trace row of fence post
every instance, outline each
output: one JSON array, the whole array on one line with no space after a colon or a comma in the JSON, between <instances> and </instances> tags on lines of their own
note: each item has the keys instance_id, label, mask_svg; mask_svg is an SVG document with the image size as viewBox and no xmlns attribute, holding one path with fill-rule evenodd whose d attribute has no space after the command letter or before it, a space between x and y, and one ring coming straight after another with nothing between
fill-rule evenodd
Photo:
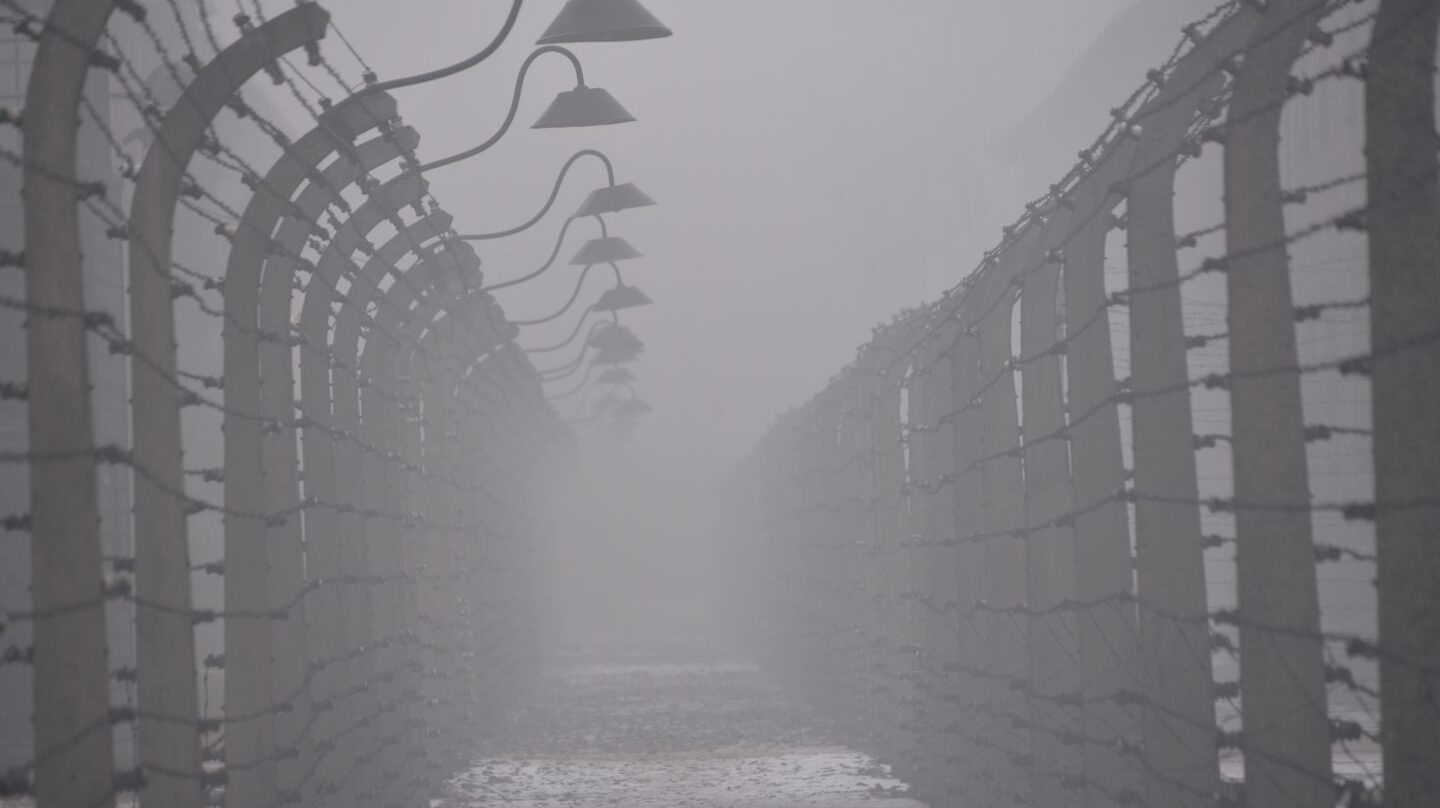
<instances>
[{"instance_id":1,"label":"row of fence post","mask_svg":"<svg viewBox=\"0 0 1440 808\"><path fill-rule=\"evenodd\" d=\"M223 504L203 502L187 493L179 412L202 401L177 365L171 249L177 203L187 191L190 159L209 142L217 113L238 104L240 86L294 50L316 54L329 14L309 1L252 28L203 66L160 121L135 183L128 226L131 328L119 345L133 360L133 449L125 459L135 476L138 770L129 778L113 770L108 730L112 719L104 633L105 601L95 507L95 469L103 453L91 437L83 340L97 323L83 315L78 230L83 179L76 176L75 134L84 76L108 63L99 44L112 13L144 14L129 3L58 0L40 37L25 118L27 274L31 423L36 758L32 768L34 797L43 806L111 804L120 791L138 790L142 805L201 805L223 791L225 805L419 805L465 763L475 741L501 721L537 664L530 549L535 486L564 433L500 309L480 288L479 259L452 231L450 215L426 203L425 183L414 169L415 132L399 125L394 99L363 91L333 106L262 175L247 179L254 193L233 234L222 280L224 367L217 380L224 431ZM210 615L193 605L186 519L208 508L224 515L224 610ZM206 664L225 671L225 705L218 720L200 715L194 625L217 617L225 623L225 654ZM368 236L385 224L396 233L377 249ZM371 175L389 164L401 169L383 184ZM332 233L320 220L339 211ZM318 258L302 257L320 238Z\"/></svg>"},{"instance_id":2,"label":"row of fence post","mask_svg":"<svg viewBox=\"0 0 1440 808\"><path fill-rule=\"evenodd\" d=\"M1293 77L1298 59L1332 43L1338 5L1303 0L1231 4L1187 31L1189 42L1062 183L1030 208L973 276L936 303L898 315L822 393L780 418L735 481L737 603L765 662L834 717L858 745L890 764L931 805L1316 807L1350 796L1404 806L1440 800L1437 744L1440 553L1436 548L1440 291L1434 73L1440 5L1390 0L1362 8L1371 33L1363 70L1348 57L1328 73L1365 81L1367 202L1314 228L1287 227L1287 208L1306 199L1282 182L1282 117L1290 100L1308 94L1316 80ZM1362 228L1368 236L1369 299L1334 307L1369 307L1370 352L1327 362L1302 361L1295 324L1317 316L1293 299L1290 249L1313 234ZM1320 374L1368 378L1373 409L1374 498L1334 504L1312 496L1307 451L1336 432L1309 417L1301 384ZM1323 626L1316 567L1326 559L1311 524L1329 513L1375 527L1378 636L1345 636ZM1176 219L1177 171L1211 143L1222 149L1223 225L1225 255L1182 273ZM1217 443L1195 425L1195 390L1228 392L1230 496L1203 497L1196 452ZM1187 283L1223 272L1226 333L1199 337L1186 331ZM1205 553L1218 541L1235 549L1237 608L1217 609ZM1378 720L1362 725L1337 718L1326 702L1338 686L1378 701ZM1353 741L1377 745L1384 772L1332 771L1332 758ZM1238 630L1238 691L1215 678L1213 655L1234 652L1227 631ZM1192 351L1224 339L1226 371L1195 375ZM1106 276L1115 229L1125 234L1126 281ZM1238 705L1239 732L1217 724L1217 700ZM1378 694L1346 665L1379 665ZM1232 518L1234 537L1210 537L1201 526ZM1232 751L1243 757L1243 775L1220 764Z\"/></svg>"}]
</instances>

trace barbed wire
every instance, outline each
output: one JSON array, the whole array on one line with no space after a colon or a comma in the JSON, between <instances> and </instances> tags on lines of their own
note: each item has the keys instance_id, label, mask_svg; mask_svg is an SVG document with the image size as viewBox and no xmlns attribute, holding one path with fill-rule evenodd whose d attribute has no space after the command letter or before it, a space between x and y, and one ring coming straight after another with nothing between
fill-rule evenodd
<instances>
[{"instance_id":1,"label":"barbed wire","mask_svg":"<svg viewBox=\"0 0 1440 808\"><path fill-rule=\"evenodd\" d=\"M1376 805L1381 782L1375 664L1414 669L1424 677L1440 675L1434 661L1407 657L1361 632L1270 624L1224 604L1195 615L1161 610L1142 588L1032 603L1023 588L997 602L950 582L935 596L934 564L985 563L985 554L1021 552L1106 510L1133 515L1136 505L1157 504L1192 510L1207 524L1240 511L1309 514L1368 527L1382 514L1440 508L1440 499L1249 501L1228 494L1175 496L1140 487L1126 459L1123 485L1101 496L1027 517L1030 454L1053 442L1066 447L1097 419L1129 421L1128 409L1144 401L1228 394L1232 384L1283 375L1367 382L1375 361L1433 347L1440 329L1423 330L1403 342L1286 365L1238 371L1198 353L1230 340L1220 303L1214 317L1186 316L1184 342L1193 373L1181 382L1140 388L1120 371L1129 355L1113 348L1114 391L1071 406L1058 427L1027 430L1017 411L1032 372L1075 374L1068 354L1099 331L1140 341L1127 312L1138 295L1170 293L1226 275L1231 265L1251 255L1303 246L1323 234L1363 234L1369 219L1432 189L1437 177L1420 173L1399 189L1293 226L1282 241L1202 259L1172 281L1107 289L1094 309L1061 303L1061 329L1049 346L1013 348L1010 322L1033 277L1052 280L1072 266L1066 248L1090 229L1126 230L1137 213L1113 214L1138 178L1182 166L1235 127L1313 94L1326 82L1365 81L1368 52L1386 45L1371 30L1373 3L1345 18L1347 4L1314 4L1295 23L1323 5L1325 21L1309 37L1301 58L1335 60L1289 82L1283 102L1227 120L1228 88L1200 106L1179 146L1122 172L1123 181L1080 209L1075 199L1109 161L1124 156L1146 118L1183 101L1218 76L1227 85L1246 54L1265 47L1286 25L1274 25L1165 102L1154 92L1191 50L1183 44L1114 115L1114 122L1051 192L1030 205L973 275L939 299L878 327L855 361L809 402L780 417L736 480L738 510L753 514L739 525L738 574L752 603L748 611L762 655L863 738L866 749L911 775L915 791L1029 805L1029 787L1094 792L1113 804L1160 804L1138 784L1150 782L1195 805L1241 804L1239 785L1209 792L1152 765L1139 745L1118 748L1127 789L1113 789L1114 772L1097 776L1075 757L1036 759L1024 738L1048 737L1060 747L1104 747L1137 736L1139 723L1106 726L1100 706L1157 712L1170 709L1138 689L1053 691L1023 671L1028 637L1075 651L1081 641L1077 627L1126 609L1136 617L1107 625L1141 644L1143 626L1191 626L1212 643L1188 663L1211 681L1211 655L1244 660L1232 634L1242 628L1277 641L1311 642L1323 649L1331 705L1311 700L1305 708L1326 718L1338 769L1299 775L1334 787L1345 805ZM1220 724L1169 710L1163 719L1217 740L1215 751L1283 768L1294 762L1244 740L1240 680L1213 682ZM1305 210L1361 188L1367 175L1350 171L1291 185L1278 204ZM1293 304L1295 328L1368 314L1370 296L1349 294ZM1311 445L1372 440L1369 426L1300 415L1294 428ZM1375 565L1377 554L1347 541L1314 541L1315 565ZM1197 45L1247 8L1231 3L1187 30L1189 44ZM1208 426L1189 437L1191 451L1228 451L1230 434ZM1189 229L1173 239L1177 253L1226 232L1223 222ZM1197 555L1233 550L1235 533L1211 530L1193 548ZM1006 478L1022 488L1013 506L976 499ZM937 412L925 387L935 374L960 394ZM1111 647L1107 659L1126 667L1122 681L1146 682L1138 660ZM1362 47L1333 52L1345 35L1371 35ZM1052 218L1064 214L1062 230L1043 239ZM989 420L1006 408L1016 425ZM1361 483L1369 472L1337 471ZM1063 758L1072 768L1043 768ZM951 578L975 577L961 567ZM952 453L952 444L980 440Z\"/></svg>"},{"instance_id":2,"label":"barbed wire","mask_svg":"<svg viewBox=\"0 0 1440 808\"><path fill-rule=\"evenodd\" d=\"M326 591L360 590L366 600L390 587L401 601L427 591L445 604L442 620L424 611L394 616L389 634L372 625L339 653L311 657L293 690L251 710L210 713L209 672L225 669L224 654L210 654L201 670L206 699L197 719L120 706L97 725L0 776L0 795L28 795L33 770L111 725L157 722L190 726L204 739L203 770L176 772L152 760L115 774L112 796L143 791L151 775L197 780L212 800L231 775L283 761L299 761L302 770L275 804L356 790L367 798L420 789L462 761L452 756L426 762L422 747L437 732L459 741L483 700L521 685L512 671L527 652L516 636L493 642L524 603L487 595L473 584L485 575L530 575L524 556L495 549L523 545L528 525L514 510L525 481L517 471L559 427L523 357L444 377L439 387L422 387L415 379L374 376L366 357L383 349L437 369L449 368L434 323L443 317L460 327L447 337L475 347L493 344L491 319L502 314L487 297L480 318L445 316L476 305L476 298L414 283L426 273L442 281L451 229L427 247L409 227L441 208L424 187L409 211L387 200L387 184L361 156L367 148L335 144L357 170L346 184L391 213L380 220L397 231L393 250L351 236L353 217L362 211L324 171L310 170L303 179L322 205L312 213L293 201L296 189L277 188L232 145L228 127L215 123L197 154L231 180L215 183L185 166L179 211L200 221L229 247L240 234L266 245L268 261L297 268L286 292L328 296L325 329L339 320L358 324L353 357L306 335L305 324L286 322L284 331L235 320L221 304L227 290L216 272L166 261L128 231L126 213L103 182L63 177L110 240L138 246L165 277L175 300L188 300L202 317L352 380L346 394L367 399L358 428L305 417L301 398L299 415L241 411L215 395L225 380L213 372L180 368L172 372L139 348L109 312L45 310L16 297L0 299L0 305L33 317L76 318L113 356L151 368L180 395L181 406L258 424L264 435L322 437L407 484L400 497L365 503L352 488L333 500L301 492L293 506L243 511L188 489L226 482L226 465L184 468L185 486L169 487L122 445L103 445L74 456L125 469L182 503L186 514L255 520L271 530L324 513L351 519L393 542L408 536L453 547L441 573L407 561L384 572L302 577L299 586L264 609L177 607L134 592L134 557L110 556L99 598L54 609L7 612L0 630L44 622L74 610L103 610L113 603L184 617L194 625L249 620L282 623L300 619L304 635L318 631L307 604ZM207 6L200 4L198 32L177 0L166 0L183 52L178 58L139 5L121 4L165 76L181 88L225 47ZM160 131L166 110L132 54L112 31L92 54L141 123L152 148L183 165ZM305 719L289 742L250 761L226 761L224 730L300 711ZM304 238L285 246L224 199L225 186L286 200L281 217L297 223ZM320 126L335 105L292 61L283 58L265 69ZM86 100L80 112L124 168L119 181L134 183L138 176L129 146L109 124L110 116ZM235 95L228 108L288 158L301 159L285 129ZM397 122L372 119L370 128L401 160L400 176L419 165ZM38 41L44 22L13 0L4 0L18 32ZM306 58L350 97L352 85L310 45ZM23 642L7 646L0 665L30 665L35 651ZM32 464L61 459L56 453L6 452L0 463ZM27 402L30 387L19 379L0 383L3 400ZM32 527L27 513L4 515L5 534L27 534ZM224 559L191 566L201 575L227 576ZM412 432L412 439L376 431L386 418ZM139 674L133 666L111 672L115 682L133 683ZM433 320L421 322L398 301L406 296ZM242 36L254 29L242 6L235 22ZM0 156L17 168L37 169L9 150ZM464 402L464 426L455 421L466 388L483 391ZM340 258L340 272L325 276L326 255ZM23 253L5 253L3 265L22 267ZM7 114L0 125L21 125L22 110ZM337 762L336 753L348 743L356 755ZM437 496L453 500L445 509L431 509ZM375 260L398 252L411 261ZM481 630L468 622L491 614ZM357 680L346 669L372 672Z\"/></svg>"}]
</instances>

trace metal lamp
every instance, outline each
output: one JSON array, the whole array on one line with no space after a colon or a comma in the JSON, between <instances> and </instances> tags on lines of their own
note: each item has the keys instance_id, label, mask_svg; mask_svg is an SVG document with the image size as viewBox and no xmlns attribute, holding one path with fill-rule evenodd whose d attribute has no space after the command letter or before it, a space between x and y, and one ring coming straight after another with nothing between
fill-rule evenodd
<instances>
[{"instance_id":1,"label":"metal lamp","mask_svg":"<svg viewBox=\"0 0 1440 808\"><path fill-rule=\"evenodd\" d=\"M613 125L631 122L636 120L608 91L597 87L589 87L582 84L573 90L561 92L531 128L538 129L572 128Z\"/></svg>"},{"instance_id":2,"label":"metal lamp","mask_svg":"<svg viewBox=\"0 0 1440 808\"><path fill-rule=\"evenodd\" d=\"M591 193L582 204L574 215L578 218L619 212L632 209L657 205L656 201L637 187L634 183L625 183L601 188Z\"/></svg>"},{"instance_id":3,"label":"metal lamp","mask_svg":"<svg viewBox=\"0 0 1440 808\"><path fill-rule=\"evenodd\" d=\"M600 298L593 306L594 311L608 313L652 304L653 302L644 292L633 286L619 285L602 293Z\"/></svg>"},{"instance_id":4,"label":"metal lamp","mask_svg":"<svg viewBox=\"0 0 1440 808\"><path fill-rule=\"evenodd\" d=\"M607 351L616 352L638 352L643 350L644 345L632 331L626 327L618 324L611 324L599 329L588 338L586 344L603 352Z\"/></svg>"},{"instance_id":5,"label":"metal lamp","mask_svg":"<svg viewBox=\"0 0 1440 808\"><path fill-rule=\"evenodd\" d=\"M673 33L636 0L569 0L536 44L633 41L668 37Z\"/></svg>"},{"instance_id":6,"label":"metal lamp","mask_svg":"<svg viewBox=\"0 0 1440 808\"><path fill-rule=\"evenodd\" d=\"M643 257L644 256L624 239L619 237L601 237L587 242L570 262L575 266L587 266L610 263Z\"/></svg>"}]
</instances>

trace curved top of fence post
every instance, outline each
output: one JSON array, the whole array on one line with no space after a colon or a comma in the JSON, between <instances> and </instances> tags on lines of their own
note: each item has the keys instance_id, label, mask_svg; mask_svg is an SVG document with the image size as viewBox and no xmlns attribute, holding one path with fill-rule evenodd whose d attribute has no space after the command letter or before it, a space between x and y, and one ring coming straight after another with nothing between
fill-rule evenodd
<instances>
[{"instance_id":1,"label":"curved top of fence post","mask_svg":"<svg viewBox=\"0 0 1440 808\"><path fill-rule=\"evenodd\" d=\"M349 293L350 305L343 306L336 315L332 339L332 351L344 360L354 360L360 334L367 318L362 315L379 293L384 294L379 285L386 275L394 275L396 285L409 282L409 273L401 271L395 266L402 258L431 241L443 238L453 225L453 217L442 211L437 211L398 232L369 258L361 269L358 280ZM415 253L423 263L425 253Z\"/></svg>"},{"instance_id":2,"label":"curved top of fence post","mask_svg":"<svg viewBox=\"0 0 1440 808\"><path fill-rule=\"evenodd\" d=\"M418 142L418 135L406 126L390 134L375 138L351 152L350 159L340 159L328 166L316 181L307 186L279 219L279 229L274 237L275 253L263 263L258 323L259 332L272 335L288 334L293 280L300 250L306 237L314 231L315 221L327 205L335 203L341 190L357 182L375 168L402 156ZM289 364L279 363L283 366L274 372L290 374ZM267 368L264 372L268 376L272 371Z\"/></svg>"},{"instance_id":3,"label":"curved top of fence post","mask_svg":"<svg viewBox=\"0 0 1440 808\"><path fill-rule=\"evenodd\" d=\"M1225 83L1224 74L1217 66L1246 50L1261 15L1251 4L1239 3L1235 10L1179 60L1151 99L1136 112L1133 120L1144 125L1136 154L1135 183L1156 170L1163 172L1159 159L1172 164L1179 156L1177 150L1183 142L1189 127L1202 107L1216 96Z\"/></svg>"},{"instance_id":4,"label":"curved top of fence post","mask_svg":"<svg viewBox=\"0 0 1440 808\"><path fill-rule=\"evenodd\" d=\"M255 348L263 338L280 339L280 334L268 332L259 312L262 271L276 252L283 259L293 260L304 232L327 204L333 203L339 192L375 168L400 157L418 141L418 134L406 126L347 150L347 154L319 173L313 167L334 149L325 150L305 169L294 163L295 172L275 172L289 175L268 190L283 191L288 182L291 190L299 186L299 176L309 175L313 179L296 202L267 191L264 202L259 191L252 200L232 249L225 279L225 317L227 409L236 409L229 398L232 388L238 393L246 375L256 374ZM270 235L278 221L282 226L280 237L273 240Z\"/></svg>"},{"instance_id":5,"label":"curved top of fence post","mask_svg":"<svg viewBox=\"0 0 1440 808\"><path fill-rule=\"evenodd\" d=\"M417 242L443 237L450 225L450 215L440 212L413 224L389 242L366 264L350 305L343 307L337 316L332 341L332 351L348 369L335 375L332 382L333 409L337 424L341 426L356 421L358 398L363 392L360 385L361 378L366 379L366 389L378 384L377 357L413 340L403 326L414 321L411 302L424 294L437 277L431 262L445 259L429 251L421 252L416 264L403 271L393 267L394 260L412 249L399 243L402 239ZM361 312L382 297L376 317L370 320L363 352L358 344L364 322ZM395 282L386 290L380 290L379 282L386 273L395 275ZM470 272L478 271L479 259L472 255L473 265L452 268ZM401 391L389 390L385 395L400 399Z\"/></svg>"},{"instance_id":6,"label":"curved top of fence post","mask_svg":"<svg viewBox=\"0 0 1440 808\"><path fill-rule=\"evenodd\" d=\"M130 222L133 239L150 234L163 221L167 236L174 209L164 204L178 196L189 160L200 145L213 120L246 81L282 55L322 39L330 14L316 4L307 2L270 20L233 43L199 71L177 103L167 113L137 175ZM147 246L157 251L165 245L156 239Z\"/></svg>"},{"instance_id":7,"label":"curved top of fence post","mask_svg":"<svg viewBox=\"0 0 1440 808\"><path fill-rule=\"evenodd\" d=\"M37 756L33 770L35 799L41 805L114 806L113 748L107 722L110 708L104 609L73 609L74 604L96 597L103 587L97 477L93 459L94 433L86 326L79 317L43 317L33 312L24 326L26 334L29 451L69 459L29 465L33 608L39 613L55 612L60 619L37 620L34 627L34 749L55 751ZM81 102L94 50L117 4L116 0L58 0L52 7L40 37L24 103L22 189L24 204L26 301L36 308L78 312L85 308L85 280L79 208L75 185Z\"/></svg>"},{"instance_id":8,"label":"curved top of fence post","mask_svg":"<svg viewBox=\"0 0 1440 808\"><path fill-rule=\"evenodd\" d=\"M497 306L488 295L477 297L468 290L447 288L442 283L445 275L473 272L478 268L478 258L469 250L456 254L449 249L419 264L408 273L403 283L398 283L387 292L390 302L377 316L376 327L388 333L399 320L398 312L407 311L402 335L391 347L408 347L409 353L401 358L406 362L419 361L422 372L431 372L425 343L436 336L434 325L439 317L459 314L463 311L455 305L469 306L464 312L469 315L466 330L470 336L469 342L480 357L504 340L507 334L494 328L495 324L505 322ZM382 352L371 348L380 346L380 340L367 340L360 367L371 374ZM449 269L436 265L443 260L451 263ZM481 321L478 325L472 321L477 314Z\"/></svg>"},{"instance_id":9,"label":"curved top of fence post","mask_svg":"<svg viewBox=\"0 0 1440 808\"><path fill-rule=\"evenodd\" d=\"M430 256L408 270L404 279L386 290L387 303L381 307L371 334L378 330L388 336L367 338L359 363L362 374L374 384L388 376L383 369L386 363L395 362L410 369L410 377L421 382L419 389L408 394L431 402L431 406L447 406L447 402L435 400L435 395L447 396L456 384L465 360L456 355L455 347L473 352L476 362L488 356L504 334L486 326L498 318L486 316L499 310L487 295L476 296L465 288L445 283L447 279L477 270L479 259L461 242L451 242L446 250ZM456 341L453 331L462 328L469 338ZM517 436L496 432L496 438L513 441ZM388 393L398 398L406 393L392 389ZM455 319L466 319L466 323L455 325ZM474 316L482 318L477 328ZM434 414L429 405L425 412Z\"/></svg>"},{"instance_id":10,"label":"curved top of fence post","mask_svg":"<svg viewBox=\"0 0 1440 808\"><path fill-rule=\"evenodd\" d=\"M333 432L329 377L332 356L328 339L330 304L341 298L337 285L352 264L351 255L363 245L370 231L383 222L397 219L400 211L422 198L426 185L413 175L402 175L377 188L339 227L305 283L299 332L306 345L300 356L300 407L304 420L303 461L306 494L317 503L306 519L307 565L313 560L315 576L364 574L346 567L356 562L342 530L342 521L350 516L338 500L335 449L336 442L350 440L352 436L338 436ZM350 625L337 600L320 598L316 602L316 617L309 627L316 644L308 650L313 658L326 659L343 652L349 643L360 641L350 635ZM315 746L318 776L307 787L319 791L341 786L348 788L355 783L330 782L339 776L335 766L350 758L359 739L348 735L333 745ZM342 705L327 721L349 715L360 692L349 690L355 670L348 666L337 669L319 691ZM287 305L292 297L286 284L283 301ZM278 370L282 377L290 376L289 366ZM277 288L284 279L276 278Z\"/></svg>"},{"instance_id":11,"label":"curved top of fence post","mask_svg":"<svg viewBox=\"0 0 1440 808\"><path fill-rule=\"evenodd\" d=\"M1250 805L1321 804L1334 798L1325 676L1311 520L1309 474L1280 165L1280 125L1294 65L1329 4L1320 0L1269 0L1234 83L1224 140L1224 193L1234 512L1244 734L1246 768L1245 797Z\"/></svg>"},{"instance_id":12,"label":"curved top of fence post","mask_svg":"<svg viewBox=\"0 0 1440 808\"><path fill-rule=\"evenodd\" d=\"M1191 128L1206 105L1216 101L1226 84L1220 65L1247 48L1261 13L1243 2L1178 62L1134 118L1144 126L1128 183L1127 217L1131 369L1131 388L1135 391L1178 389L1173 395L1138 395L1132 402L1133 489L1140 497L1135 505L1137 596L1146 602L1140 622L1146 701L1142 713L1144 790L1149 803L1200 808L1220 786L1218 753L1214 743L1214 686L1206 618L1208 609L1200 509L1182 504L1199 498L1193 443L1194 424L1187 382L1189 372L1175 228L1175 186L1179 159ZM1169 499L1169 503L1147 500L1145 496Z\"/></svg>"},{"instance_id":13,"label":"curved top of fence post","mask_svg":"<svg viewBox=\"0 0 1440 808\"><path fill-rule=\"evenodd\" d=\"M199 71L177 103L166 114L136 176L129 218L130 329L134 355L131 409L134 465L137 469L134 499L135 549L136 594L148 605L138 609L138 758L147 778L141 799L148 804L187 805L201 802L201 767L193 627L188 614L191 608L179 400L182 390L177 377L175 318L170 285L175 209L190 162L220 110L233 101L241 86L284 54L316 42L323 34L330 15L317 5L299 6L244 34Z\"/></svg>"},{"instance_id":14,"label":"curved top of fence post","mask_svg":"<svg viewBox=\"0 0 1440 808\"><path fill-rule=\"evenodd\" d=\"M481 368L513 363L515 356L534 375L533 368L512 340L514 329L505 319L502 311L492 298L483 295L479 297L465 296L459 299L473 302L473 315L481 316L483 329L470 329L479 333L479 341L474 343L475 355L461 359L456 367L450 369L450 381L442 394L454 399L460 387L480 381L477 375ZM425 332L415 341L437 343L444 339L446 327L452 327L447 318L439 318L439 307L432 307L429 319L417 318L425 327ZM517 436L501 430L496 438L513 444L518 440Z\"/></svg>"},{"instance_id":15,"label":"curved top of fence post","mask_svg":"<svg viewBox=\"0 0 1440 808\"><path fill-rule=\"evenodd\" d=\"M383 185L343 223L316 265L305 286L300 321L300 332L313 348L302 353L300 364L301 369L302 409L309 419L323 427L331 422L329 387L330 354L326 349L329 344L327 334L331 305L341 297L337 285L347 267L352 266L351 256L370 231L383 222L396 218L401 210L419 200L425 192L426 184L417 174L402 174ZM316 442L323 444L327 439L317 432Z\"/></svg>"},{"instance_id":16,"label":"curved top of fence post","mask_svg":"<svg viewBox=\"0 0 1440 808\"><path fill-rule=\"evenodd\" d=\"M317 219L329 205L346 206L340 194L380 166L412 153L420 138L412 128L391 126L397 117L395 101L383 93L347 99L322 115L314 128L295 141L261 179L243 217L228 262L225 279L225 500L228 506L258 513L287 513L300 506L295 442L290 432L281 437L262 434L262 424L288 424L293 417L292 334L289 322L293 280L307 236L317 231ZM298 517L279 525L261 526L248 519L225 519L226 559L234 550L236 563L227 563L227 583L248 556L254 564L266 563L264 545L298 569L301 555ZM305 633L287 626L276 656L285 662L275 667L272 700L301 686L307 657ZM250 584L235 583L251 595L268 597L267 608L297 596L297 591L269 592L268 581L259 582L264 592L251 592L257 585L252 571ZM293 745L305 719L296 713L277 726L276 739L281 746ZM305 762L278 763L277 784L282 791L294 788ZM226 696L227 709L246 712L243 700ZM374 129L381 133L356 147L355 140ZM319 166L338 151L340 157L320 171ZM300 350L325 351L301 340ZM244 801L244 791L237 781L234 796ZM236 660L251 658L242 650Z\"/></svg>"},{"instance_id":17,"label":"curved top of fence post","mask_svg":"<svg viewBox=\"0 0 1440 808\"><path fill-rule=\"evenodd\" d=\"M292 197L305 180L319 181L325 178L316 174L319 166L328 156L338 151L353 153L353 143L364 132L396 118L398 109L393 98L384 94L374 94L348 99L322 115L314 128L298 139L281 155L257 184L241 218L229 256L225 273L226 329L250 325L245 302L257 300L261 269L271 244L271 236L276 222L292 204Z\"/></svg>"},{"instance_id":18,"label":"curved top of fence post","mask_svg":"<svg viewBox=\"0 0 1440 808\"><path fill-rule=\"evenodd\" d=\"M419 200L425 192L426 184L417 174L403 174L387 182L345 221L317 263L305 286L300 321L300 329L305 338L320 346L328 346L326 336L331 305L341 298L337 285L346 267L353 267L350 257L368 233L381 223L395 218L406 207ZM301 358L302 379L323 369L328 376L330 355L319 356L317 351L304 353ZM326 405L321 413L318 400L302 402L307 410L317 408L312 418L320 418L322 424L329 421L329 397L325 395ZM398 229L403 233L408 229L402 226Z\"/></svg>"}]
</instances>

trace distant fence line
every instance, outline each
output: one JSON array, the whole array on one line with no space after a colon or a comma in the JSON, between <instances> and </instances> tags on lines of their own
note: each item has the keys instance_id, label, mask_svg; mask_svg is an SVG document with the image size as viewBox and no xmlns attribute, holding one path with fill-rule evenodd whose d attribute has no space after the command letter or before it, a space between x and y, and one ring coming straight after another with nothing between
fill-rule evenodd
<instances>
[{"instance_id":1,"label":"distant fence line","mask_svg":"<svg viewBox=\"0 0 1440 808\"><path fill-rule=\"evenodd\" d=\"M500 308L480 288L479 262L416 171L417 133L400 123L395 99L348 80L320 49L331 19L308 1L267 20L255 13L214 20L209 4L58 0L44 20L14 0L4 0L0 12L20 37L38 44L25 110L7 110L3 124L23 131L23 148L0 155L24 174L25 244L5 244L3 273L25 272L25 293L0 302L26 319L28 375L0 380L0 403L24 415L28 448L0 453L0 463L28 467L31 508L3 516L2 543L29 541L32 605L0 614L0 667L32 669L34 750L28 762L0 771L0 798L34 798L38 806L107 806L125 794L153 806L424 805L527 684L538 661L532 537L536 475L566 435ZM93 436L89 363L96 353L129 362L131 444L101 444ZM134 513L134 554L102 554L96 470L119 467L134 481L120 514ZM129 252L128 318L88 306L81 269L122 247ZM239 95L241 84L262 73L315 117L297 139ZM176 237L213 230L221 259L187 267L175 251ZM135 664L115 665L106 643L106 618L134 620ZM126 137L85 87L96 73L141 128ZM104 164L125 165L123 177L85 175L77 135L99 141ZM280 155L272 166L251 165L233 143L241 135L269 142ZM196 605L191 579L223 581L223 606ZM196 630L223 624L223 651L198 658ZM195 531L224 539L222 557L191 559ZM134 730L134 766L114 761L111 735ZM149 61L182 92L166 100L135 59ZM202 708L201 682L223 673L223 705ZM224 347L207 365L187 362L198 344ZM172 14L180 37L158 34L155 20ZM185 445L195 434L219 435L213 448ZM115 33L122 26L139 45L127 51ZM112 684L127 697L112 705Z\"/></svg>"},{"instance_id":2,"label":"distant fence line","mask_svg":"<svg viewBox=\"0 0 1440 808\"><path fill-rule=\"evenodd\" d=\"M1440 4L1423 0L1229 2L1187 28L1179 48L1123 105L1071 172L1031 205L969 277L938 301L895 317L817 396L779 419L733 481L735 604L765 661L936 806L1226 806L1430 805L1440 801L1440 237L1434 78Z\"/></svg>"}]
</instances>

